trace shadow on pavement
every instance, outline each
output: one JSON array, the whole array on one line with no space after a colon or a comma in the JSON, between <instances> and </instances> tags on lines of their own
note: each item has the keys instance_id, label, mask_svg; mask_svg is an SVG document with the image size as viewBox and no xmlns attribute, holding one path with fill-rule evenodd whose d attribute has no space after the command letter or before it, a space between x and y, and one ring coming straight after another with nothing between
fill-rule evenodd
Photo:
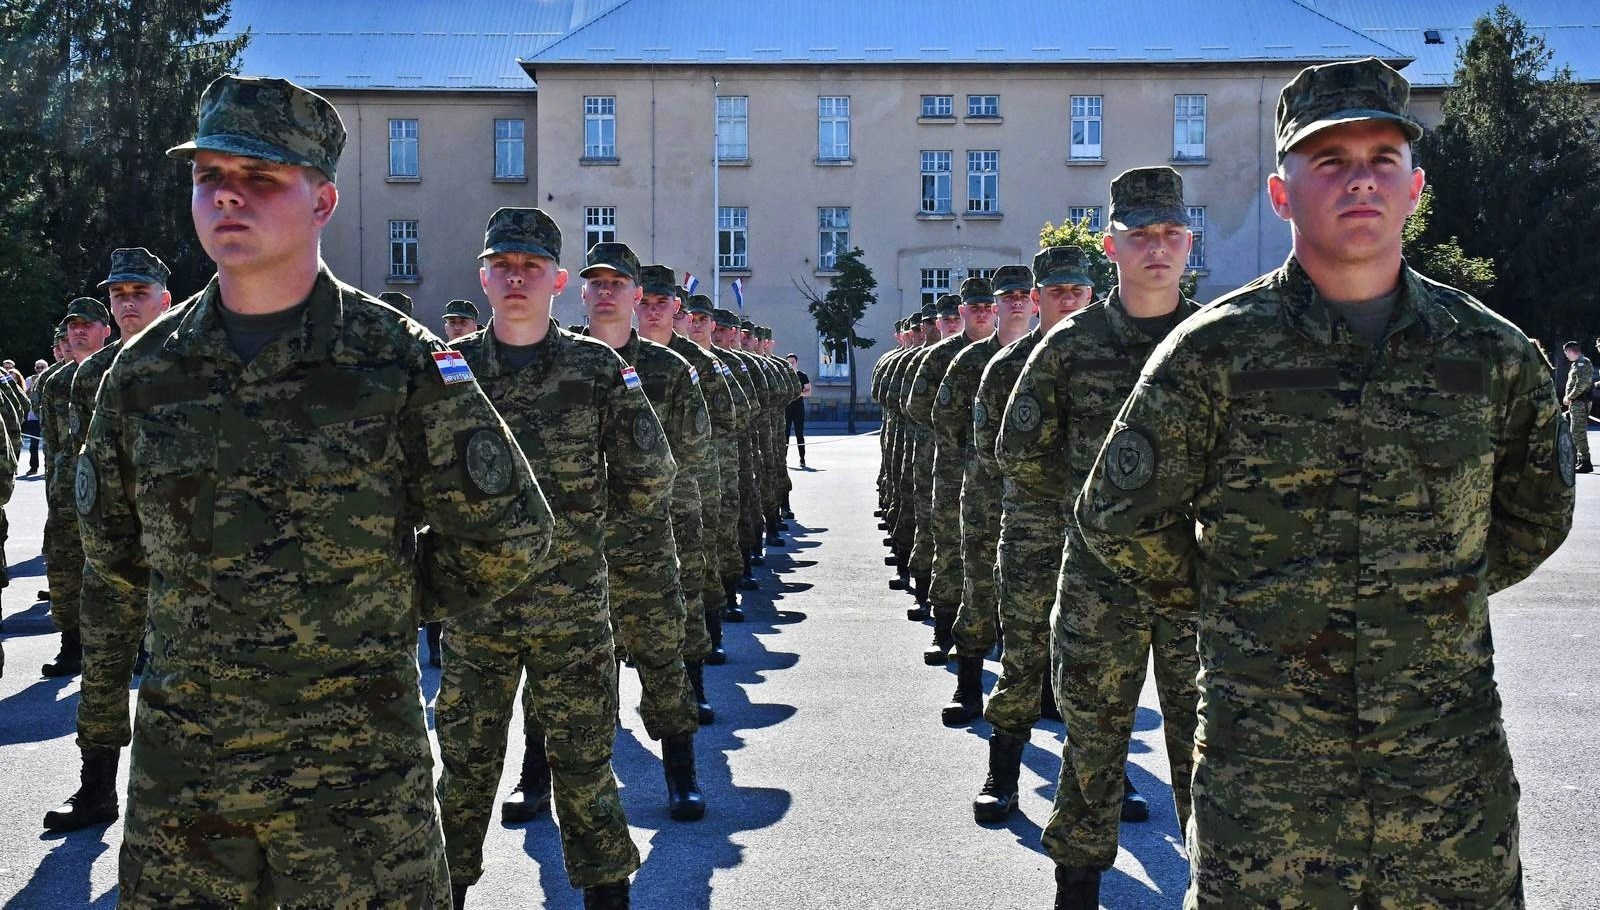
<instances>
[{"instance_id":1,"label":"shadow on pavement","mask_svg":"<svg viewBox=\"0 0 1600 910\"><path fill-rule=\"evenodd\" d=\"M4 910L32 910L49 907L89 908L93 910L108 910L117 906L117 890L113 888L95 900L90 897L90 871L95 861L108 849L108 845L100 839L105 827L97 827L60 839L59 843L39 864L29 882L4 906Z\"/></svg>"},{"instance_id":2,"label":"shadow on pavement","mask_svg":"<svg viewBox=\"0 0 1600 910\"><path fill-rule=\"evenodd\" d=\"M62 690L78 680L74 677L41 679L22 690L0 701L0 746L45 741L76 733L77 692L64 699L57 697Z\"/></svg>"},{"instance_id":3,"label":"shadow on pavement","mask_svg":"<svg viewBox=\"0 0 1600 910\"><path fill-rule=\"evenodd\" d=\"M43 555L39 554L27 560L10 564L6 567L10 577L13 581L21 578L45 575L45 561Z\"/></svg>"}]
</instances>

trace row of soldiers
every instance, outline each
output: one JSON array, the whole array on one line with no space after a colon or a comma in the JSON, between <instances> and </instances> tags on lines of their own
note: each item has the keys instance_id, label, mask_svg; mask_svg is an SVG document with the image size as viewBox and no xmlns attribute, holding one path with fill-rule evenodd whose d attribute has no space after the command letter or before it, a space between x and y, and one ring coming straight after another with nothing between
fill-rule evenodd
<instances>
[{"instance_id":1,"label":"row of soldiers","mask_svg":"<svg viewBox=\"0 0 1600 910\"><path fill-rule=\"evenodd\" d=\"M1168 167L1133 168L1113 180L1103 250L1116 268L1116 285L1096 290L1084 252L1061 246L963 285L897 325L898 348L878 362L872 388L886 415L878 500L896 587L916 596L908 617L934 621L928 664L959 663L945 723L991 722L988 775L972 807L978 822L1001 822L1016 805L1021 754L1052 690L1067 732L1055 802L1041 840L1056 865L1056 910L1097 909L1101 874L1116 861L1119 821L1146 817L1124 767L1146 669L1153 666L1177 818L1186 835L1192 874L1184 907L1523 907L1514 777L1495 690L1487 596L1523 579L1561 544L1571 526L1575 482L1586 370L1559 401L1544 362L1526 335L1465 294L1417 275L1402 260L1401 231L1425 184L1409 153L1422 128L1407 114L1408 84L1392 67L1370 59L1307 68L1282 89L1275 123L1279 167L1266 188L1275 212L1293 227L1293 251L1285 266L1201 308L1179 286L1192 241L1180 174ZM999 637L1001 674L985 707L981 666Z\"/></svg>"},{"instance_id":2,"label":"row of soldiers","mask_svg":"<svg viewBox=\"0 0 1600 910\"><path fill-rule=\"evenodd\" d=\"M319 259L319 233L338 205L335 169L346 134L328 101L284 80L221 76L202 95L197 138L168 152L191 163L195 230L219 272L200 294L173 305L165 263L142 247L114 251L102 301L78 297L63 318L62 361L40 382L47 451L49 597L63 646L47 675L84 674L77 721L82 786L45 824L64 831L116 819L119 749L133 743L118 906L460 906L482 873L482 850L520 679L526 736L521 782L502 808L503 822L529 821L553 803L569 878L591 909L629 906L629 877L639 864L611 766L622 660L639 672L643 725L661 744L670 816L693 821L707 812L695 775L694 733L716 717L705 695L703 665L727 662L722 622L745 619L736 591L756 589L765 546L782 546L789 495L783 415L802 387L789 363L772 355L771 332L682 289L672 267L642 264L625 243L597 243L579 271L588 326L572 332L551 319L552 300L567 285L559 227L539 208L502 208L489 219L479 260L490 320L446 344L398 310L338 280ZM442 620L444 659L435 711L443 773L436 784L420 693L416 628ZM132 724L125 691L143 641L149 644ZM26 410L0 390L0 418ZM107 347L113 311L123 337Z\"/></svg>"}]
</instances>

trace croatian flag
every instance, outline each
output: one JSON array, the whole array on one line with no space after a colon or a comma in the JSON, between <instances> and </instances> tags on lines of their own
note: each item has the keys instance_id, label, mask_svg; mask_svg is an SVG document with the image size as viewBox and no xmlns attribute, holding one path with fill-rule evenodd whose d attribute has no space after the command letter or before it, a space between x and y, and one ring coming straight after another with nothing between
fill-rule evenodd
<instances>
[{"instance_id":1,"label":"croatian flag","mask_svg":"<svg viewBox=\"0 0 1600 910\"><path fill-rule=\"evenodd\" d=\"M691 295L694 294L700 282L690 273L685 273L684 287L687 293Z\"/></svg>"},{"instance_id":2,"label":"croatian flag","mask_svg":"<svg viewBox=\"0 0 1600 910\"><path fill-rule=\"evenodd\" d=\"M735 297L738 308L741 312L744 308L744 299L742 289L742 278L737 278L732 281L731 288Z\"/></svg>"},{"instance_id":3,"label":"croatian flag","mask_svg":"<svg viewBox=\"0 0 1600 910\"><path fill-rule=\"evenodd\" d=\"M443 381L446 385L455 383L474 381L474 376L467 362L460 352L453 350L435 351L432 356Z\"/></svg>"}]
</instances>

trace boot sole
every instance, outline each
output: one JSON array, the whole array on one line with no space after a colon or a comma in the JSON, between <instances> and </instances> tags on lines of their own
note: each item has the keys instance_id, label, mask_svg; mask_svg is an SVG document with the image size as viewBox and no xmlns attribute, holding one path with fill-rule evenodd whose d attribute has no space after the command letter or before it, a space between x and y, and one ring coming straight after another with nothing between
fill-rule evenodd
<instances>
[{"instance_id":1,"label":"boot sole","mask_svg":"<svg viewBox=\"0 0 1600 910\"><path fill-rule=\"evenodd\" d=\"M702 820L706 815L706 806L702 803L694 806L675 807L669 811L669 816L675 821L695 821Z\"/></svg>"},{"instance_id":2,"label":"boot sole","mask_svg":"<svg viewBox=\"0 0 1600 910\"><path fill-rule=\"evenodd\" d=\"M981 823L989 823L1004 822L1016 808L1016 799L1014 795L1003 810L996 806L985 806L981 807L975 803L973 807L974 820Z\"/></svg>"},{"instance_id":3,"label":"boot sole","mask_svg":"<svg viewBox=\"0 0 1600 910\"><path fill-rule=\"evenodd\" d=\"M908 608L906 612L907 619L913 621L926 621L929 617L929 611L925 608Z\"/></svg>"},{"instance_id":4,"label":"boot sole","mask_svg":"<svg viewBox=\"0 0 1600 910\"><path fill-rule=\"evenodd\" d=\"M1121 821L1135 823L1148 821L1150 815L1148 805L1141 803L1130 803L1125 801L1122 805L1120 816Z\"/></svg>"},{"instance_id":5,"label":"boot sole","mask_svg":"<svg viewBox=\"0 0 1600 910\"><path fill-rule=\"evenodd\" d=\"M547 798L540 802L535 804L531 810L525 806L510 810L502 804L501 817L501 825L512 825L528 823L537 819L548 812L551 801Z\"/></svg>"},{"instance_id":6,"label":"boot sole","mask_svg":"<svg viewBox=\"0 0 1600 910\"><path fill-rule=\"evenodd\" d=\"M714 652L707 656L703 663L707 665L719 666L727 663L727 654L717 654Z\"/></svg>"},{"instance_id":7,"label":"boot sole","mask_svg":"<svg viewBox=\"0 0 1600 910\"><path fill-rule=\"evenodd\" d=\"M945 725L954 726L966 724L976 719L981 713L981 709L951 705L942 709L942 720Z\"/></svg>"},{"instance_id":8,"label":"boot sole","mask_svg":"<svg viewBox=\"0 0 1600 910\"><path fill-rule=\"evenodd\" d=\"M931 666L941 666L947 663L950 658L949 652L924 651L923 658L925 664Z\"/></svg>"},{"instance_id":9,"label":"boot sole","mask_svg":"<svg viewBox=\"0 0 1600 910\"><path fill-rule=\"evenodd\" d=\"M43 830L48 833L63 833L77 831L95 827L109 825L120 817L120 812L114 812L108 815L84 820L51 820L56 813L52 812L46 815L43 826Z\"/></svg>"}]
</instances>

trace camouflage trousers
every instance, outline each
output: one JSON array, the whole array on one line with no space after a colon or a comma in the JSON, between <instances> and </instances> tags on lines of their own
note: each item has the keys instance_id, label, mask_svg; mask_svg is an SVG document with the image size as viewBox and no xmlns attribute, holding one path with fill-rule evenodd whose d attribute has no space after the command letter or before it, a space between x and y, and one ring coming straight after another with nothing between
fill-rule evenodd
<instances>
[{"instance_id":1,"label":"camouflage trousers","mask_svg":"<svg viewBox=\"0 0 1600 910\"><path fill-rule=\"evenodd\" d=\"M737 438L730 429L727 434L719 434L716 440L721 486L719 491L718 518L714 526L706 526L707 536L713 541L716 560L714 567L718 579L739 576L743 566L740 545L739 501L742 479L739 457L739 444ZM719 594L717 604L722 602Z\"/></svg>"},{"instance_id":2,"label":"camouflage trousers","mask_svg":"<svg viewBox=\"0 0 1600 910\"><path fill-rule=\"evenodd\" d=\"M82 595L82 576L85 560L76 512L71 497L67 496L64 503L52 502L47 513L44 531L44 552L50 596L50 612L57 629L63 632L77 630L80 624L80 603Z\"/></svg>"},{"instance_id":3,"label":"camouflage trousers","mask_svg":"<svg viewBox=\"0 0 1600 910\"><path fill-rule=\"evenodd\" d=\"M777 410L771 418L772 449L771 464L772 486L773 490L771 510L777 510L792 490L792 484L788 474L787 457L788 439L785 424L785 418L782 410Z\"/></svg>"},{"instance_id":4,"label":"camouflage trousers","mask_svg":"<svg viewBox=\"0 0 1600 910\"><path fill-rule=\"evenodd\" d=\"M146 631L147 610L142 599L133 607L120 606L122 600L104 591L104 583L94 571L86 569L83 579L81 628L83 648L83 668L79 703L77 707L77 741L79 746L118 749L128 744L132 736L128 688L140 643Z\"/></svg>"},{"instance_id":5,"label":"camouflage trousers","mask_svg":"<svg viewBox=\"0 0 1600 910\"><path fill-rule=\"evenodd\" d=\"M740 548L742 552L749 552L760 545L763 531L760 526L760 512L761 493L757 473L756 451L758 446L751 423L743 432L740 443L740 498L738 520Z\"/></svg>"},{"instance_id":6,"label":"camouflage trousers","mask_svg":"<svg viewBox=\"0 0 1600 910\"><path fill-rule=\"evenodd\" d=\"M1570 406L1570 414L1572 434L1577 462L1581 464L1590 460L1588 433L1589 418L1591 407L1588 401L1574 401Z\"/></svg>"},{"instance_id":7,"label":"camouflage trousers","mask_svg":"<svg viewBox=\"0 0 1600 910\"><path fill-rule=\"evenodd\" d=\"M974 451L967 455L961 490L960 515L960 540L963 589L953 632L957 653L965 657L980 657L992 650L1000 633L999 602L996 578L998 573L997 552L1000 529L1000 485L994 474L978 458Z\"/></svg>"},{"instance_id":8,"label":"camouflage trousers","mask_svg":"<svg viewBox=\"0 0 1600 910\"><path fill-rule=\"evenodd\" d=\"M899 427L891 467L890 505L887 510L890 535L894 542L894 549L902 555L908 556L914 533L914 514L910 475L906 466L910 451L914 444L908 432Z\"/></svg>"},{"instance_id":9,"label":"camouflage trousers","mask_svg":"<svg viewBox=\"0 0 1600 910\"><path fill-rule=\"evenodd\" d=\"M908 564L913 575L926 580L931 579L934 550L931 525L932 517L933 460L935 445L931 432L920 426L914 430L916 437L912 458L908 465L914 518L912 542Z\"/></svg>"},{"instance_id":10,"label":"camouflage trousers","mask_svg":"<svg viewBox=\"0 0 1600 910\"><path fill-rule=\"evenodd\" d=\"M1002 512L997 550L996 584L997 608L1003 645L1001 672L985 708L985 717L996 730L1027 740L1041 715L1043 690L1050 667L1050 613L1061 577L1062 524L1057 503L1024 499L1009 480L1002 480Z\"/></svg>"},{"instance_id":11,"label":"camouflage trousers","mask_svg":"<svg viewBox=\"0 0 1600 910\"><path fill-rule=\"evenodd\" d=\"M1053 810L1041 836L1044 849L1059 865L1111 869L1116 857L1126 758L1147 665L1153 663L1180 832L1188 825L1198 693L1196 679L1199 668L1196 613L1154 606L1109 573L1084 546L1074 531L1070 529L1061 584L1052 618L1051 662L1055 695L1068 733Z\"/></svg>"},{"instance_id":12,"label":"camouflage trousers","mask_svg":"<svg viewBox=\"0 0 1600 910\"><path fill-rule=\"evenodd\" d=\"M702 662L712 648L705 620L708 605L720 605L722 601L721 586L709 564L708 555L709 535L704 525L699 500L697 498L683 503L673 502L672 521L680 565L680 584L683 594L685 608L680 659L690 662ZM711 599L714 588L715 600Z\"/></svg>"},{"instance_id":13,"label":"camouflage trousers","mask_svg":"<svg viewBox=\"0 0 1600 910\"><path fill-rule=\"evenodd\" d=\"M1315 910L1439 910L1521 910L1524 906L1517 812L1520 791L1507 754L1497 768L1419 790L1373 789L1362 784L1355 770L1309 769L1301 759L1208 753L1202 743L1193 778L1194 814L1187 834L1192 873L1185 910L1260 907L1305 908Z\"/></svg>"},{"instance_id":14,"label":"camouflage trousers","mask_svg":"<svg viewBox=\"0 0 1600 910\"><path fill-rule=\"evenodd\" d=\"M961 546L961 491L963 479L962 453L943 442L934 442L931 474L928 485L927 556L930 567L929 601L936 618L951 623L955 621L963 591L963 570Z\"/></svg>"},{"instance_id":15,"label":"camouflage trousers","mask_svg":"<svg viewBox=\"0 0 1600 910\"><path fill-rule=\"evenodd\" d=\"M698 729L698 711L686 669L682 650L686 610L664 606L667 602L658 596L629 598L614 590L606 596L617 656L630 661L638 672L641 685L639 712L649 738L659 740L667 736L695 733ZM684 602L691 594L684 590ZM700 615L703 628L703 610Z\"/></svg>"},{"instance_id":16,"label":"camouflage trousers","mask_svg":"<svg viewBox=\"0 0 1600 910\"><path fill-rule=\"evenodd\" d=\"M611 762L618 705L617 680L612 638L602 610L563 634L485 634L461 631L452 622L444 635L445 656L439 693L435 707L437 732L444 769L437 788L452 881L474 884L482 875L483 843L494 804L506 750L507 733L520 676L525 670L535 713L530 721L543 729L552 777L552 793L569 881L576 888L613 882L628 876L640 866L639 854L630 836Z\"/></svg>"},{"instance_id":17,"label":"camouflage trousers","mask_svg":"<svg viewBox=\"0 0 1600 910\"><path fill-rule=\"evenodd\" d=\"M123 910L211 910L222 907L304 910L356 907L407 910L450 907L449 876L438 814L425 777L383 795L324 808L267 814L227 815L178 810L130 798L119 859L119 907Z\"/></svg>"}]
</instances>

